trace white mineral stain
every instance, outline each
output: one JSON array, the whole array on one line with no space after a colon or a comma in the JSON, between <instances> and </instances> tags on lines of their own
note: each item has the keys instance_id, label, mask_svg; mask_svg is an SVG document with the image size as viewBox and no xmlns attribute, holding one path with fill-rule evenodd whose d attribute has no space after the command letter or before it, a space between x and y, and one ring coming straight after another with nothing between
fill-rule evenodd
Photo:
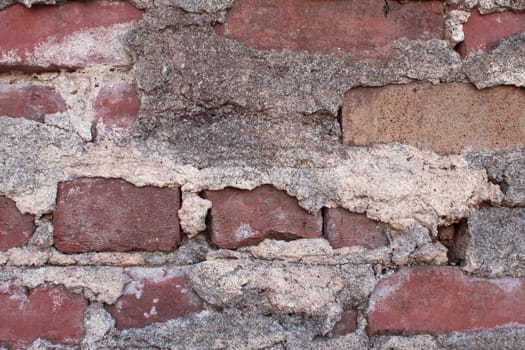
<instances>
[{"instance_id":1,"label":"white mineral stain","mask_svg":"<svg viewBox=\"0 0 525 350\"><path fill-rule=\"evenodd\" d=\"M237 229L235 232L235 239L239 241L246 239L256 234L256 231L253 230L249 224L241 224Z\"/></svg>"}]
</instances>

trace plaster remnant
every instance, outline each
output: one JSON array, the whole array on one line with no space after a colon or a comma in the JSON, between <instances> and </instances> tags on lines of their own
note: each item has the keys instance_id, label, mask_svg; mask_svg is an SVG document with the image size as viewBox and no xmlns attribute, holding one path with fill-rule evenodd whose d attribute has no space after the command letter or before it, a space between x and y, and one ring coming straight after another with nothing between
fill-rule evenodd
<instances>
[{"instance_id":1,"label":"plaster remnant","mask_svg":"<svg viewBox=\"0 0 525 350\"><path fill-rule=\"evenodd\" d=\"M463 24L467 22L467 21L470 16L470 12L466 11L456 10L452 10L447 12L445 16L445 37L449 40L451 47L455 47L458 44L464 40L465 36L463 30Z\"/></svg>"},{"instance_id":2,"label":"plaster remnant","mask_svg":"<svg viewBox=\"0 0 525 350\"><path fill-rule=\"evenodd\" d=\"M7 252L1 252L0 254L5 254L7 259L6 263L7 265L22 266L20 265L29 266L41 266L45 265L48 261L49 257L49 251L43 251L37 248L29 247L10 248Z\"/></svg>"},{"instance_id":3,"label":"plaster remnant","mask_svg":"<svg viewBox=\"0 0 525 350\"><path fill-rule=\"evenodd\" d=\"M24 286L30 288L35 288L40 285L45 283L62 284L67 288L83 293L85 297L93 301L101 302L111 304L116 302L122 291L128 279L123 273L122 268L112 267L61 267L47 266L33 269L13 268L5 268L0 271L0 278L4 280L8 277L11 278L15 277Z\"/></svg>"},{"instance_id":4,"label":"plaster remnant","mask_svg":"<svg viewBox=\"0 0 525 350\"><path fill-rule=\"evenodd\" d=\"M411 229L407 234L390 230L389 234L391 243L388 247L382 247L374 249L369 249L358 246L333 249L326 239L301 239L288 242L268 239L255 246L247 247L239 249L237 259L251 257L264 260L293 262L308 265L321 265L330 266L346 264L360 264L364 263L390 265L405 265L410 263L425 264L435 264L442 265L448 262L446 249L439 242L433 243L428 231L420 227ZM222 252L218 251L208 255L208 259L225 258Z\"/></svg>"},{"instance_id":5,"label":"plaster remnant","mask_svg":"<svg viewBox=\"0 0 525 350\"><path fill-rule=\"evenodd\" d=\"M278 262L253 262L249 260L210 260L197 265L189 276L193 288L206 302L219 307L234 307L249 303L263 310L272 314L286 322L295 317L304 318L312 330L321 334L328 334L338 320L342 311L342 304L357 305L364 301L374 286L376 281L371 267L366 265L345 265L341 267L308 266L304 265L291 265ZM260 296L253 300L254 295Z\"/></svg>"},{"instance_id":6,"label":"plaster remnant","mask_svg":"<svg viewBox=\"0 0 525 350\"><path fill-rule=\"evenodd\" d=\"M182 203L181 208L178 212L181 227L183 232L187 234L189 238L193 238L200 233L206 230L206 218L208 210L211 208L212 204L210 200L201 198L198 194L190 192L182 192Z\"/></svg>"},{"instance_id":7,"label":"plaster remnant","mask_svg":"<svg viewBox=\"0 0 525 350\"><path fill-rule=\"evenodd\" d=\"M461 9L468 10L476 8L481 14L486 14L494 12L498 12L506 10L517 11L525 11L525 2L522 0L446 0L446 3L453 6Z\"/></svg>"}]
</instances>

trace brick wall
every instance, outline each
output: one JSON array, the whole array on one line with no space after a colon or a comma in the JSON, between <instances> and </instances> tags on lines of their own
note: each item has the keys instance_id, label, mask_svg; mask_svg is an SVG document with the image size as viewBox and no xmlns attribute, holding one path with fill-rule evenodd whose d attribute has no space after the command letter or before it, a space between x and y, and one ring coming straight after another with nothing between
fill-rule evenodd
<instances>
[{"instance_id":1,"label":"brick wall","mask_svg":"<svg viewBox=\"0 0 525 350\"><path fill-rule=\"evenodd\" d=\"M0 317L0 349L520 349L525 347L525 7L521 1L262 0L172 1L33 1L0 0Z\"/></svg>"}]
</instances>

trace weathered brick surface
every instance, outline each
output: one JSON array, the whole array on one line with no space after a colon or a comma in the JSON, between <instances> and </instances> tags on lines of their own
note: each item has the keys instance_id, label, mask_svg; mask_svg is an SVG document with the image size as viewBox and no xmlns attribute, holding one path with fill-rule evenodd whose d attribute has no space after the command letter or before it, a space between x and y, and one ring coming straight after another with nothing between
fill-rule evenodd
<instances>
[{"instance_id":1,"label":"weathered brick surface","mask_svg":"<svg viewBox=\"0 0 525 350\"><path fill-rule=\"evenodd\" d=\"M27 214L23 215L16 206L15 202L10 199L0 195L0 250L6 250L13 247L22 246L26 244L33 233L35 229L35 227L32 216Z\"/></svg>"},{"instance_id":2,"label":"weathered brick surface","mask_svg":"<svg viewBox=\"0 0 525 350\"><path fill-rule=\"evenodd\" d=\"M403 270L380 282L371 294L368 313L369 329L370 334L389 333L415 334L419 333L440 334L452 331L463 331L501 327L511 325L525 325L525 281L511 278L499 279L482 279L465 276L459 269L451 267L418 267Z\"/></svg>"},{"instance_id":3,"label":"weathered brick surface","mask_svg":"<svg viewBox=\"0 0 525 350\"><path fill-rule=\"evenodd\" d=\"M180 243L180 231L177 213L180 206L180 194L178 189L158 188L150 186L138 187L119 179L84 178L72 181L60 183L58 189L56 208L54 216L54 229L55 247L62 252L71 253L95 251L128 251L132 250L159 251L171 251Z\"/></svg>"},{"instance_id":4,"label":"weathered brick surface","mask_svg":"<svg viewBox=\"0 0 525 350\"><path fill-rule=\"evenodd\" d=\"M0 116L6 116L18 118L24 118L40 122L44 122L45 115L65 111L66 108L65 103L61 96L50 87L38 85L14 85L0 84Z\"/></svg>"},{"instance_id":5,"label":"weathered brick surface","mask_svg":"<svg viewBox=\"0 0 525 350\"><path fill-rule=\"evenodd\" d=\"M14 349L25 348L38 338L46 339L54 343L71 344L80 344L84 335L83 322L83 317L87 304L86 300L81 296L73 294L61 286L42 285L27 294L22 288L12 285L8 282L0 282L0 346L6 346Z\"/></svg>"},{"instance_id":6,"label":"weathered brick surface","mask_svg":"<svg viewBox=\"0 0 525 350\"><path fill-rule=\"evenodd\" d=\"M76 2L68 2L58 6L36 6L29 8L17 4L0 11L0 22L4 28L0 39L0 70L5 70L10 68L31 71L65 68L75 68L97 63L117 65L129 65L130 61L123 49L122 36L132 28L133 24L142 17L142 12L136 9L126 1L98 1Z\"/></svg>"},{"instance_id":7,"label":"weathered brick surface","mask_svg":"<svg viewBox=\"0 0 525 350\"><path fill-rule=\"evenodd\" d=\"M353 310L344 311L341 315L341 319L334 325L332 332L332 336L342 336L351 333L355 331L357 327L357 311Z\"/></svg>"},{"instance_id":8,"label":"weathered brick surface","mask_svg":"<svg viewBox=\"0 0 525 350\"><path fill-rule=\"evenodd\" d=\"M362 246L368 248L375 248L387 245L389 244L388 238L380 228L377 222L366 217L366 215L351 212L343 208L326 208L324 214L324 233L333 248L337 248L355 246Z\"/></svg>"},{"instance_id":9,"label":"weathered brick surface","mask_svg":"<svg viewBox=\"0 0 525 350\"><path fill-rule=\"evenodd\" d=\"M454 83L433 85L424 83L407 84L374 88L358 88L350 90L345 97L342 114L343 142L347 145L369 145L380 143L400 142L435 151L441 154L459 153L466 145L476 149L501 149L525 145L525 127L524 118L525 90L513 87L499 87L477 90L469 84Z\"/></svg>"},{"instance_id":10,"label":"weathered brick surface","mask_svg":"<svg viewBox=\"0 0 525 350\"><path fill-rule=\"evenodd\" d=\"M362 57L384 57L392 54L391 42L402 37L416 40L434 38L441 39L443 35L442 4L437 1L411 2L401 4L396 1L373 0L359 1L336 0L331 1L275 0L264 1L256 0L238 0L228 12L225 24L217 27L218 32L227 37L239 41L247 46L262 49L277 49L334 51L340 49L355 53Z\"/></svg>"},{"instance_id":11,"label":"weathered brick surface","mask_svg":"<svg viewBox=\"0 0 525 350\"><path fill-rule=\"evenodd\" d=\"M94 138L96 138L101 128L130 128L133 124L137 117L140 106L140 101L137 95L135 86L131 84L118 84L105 86L101 89L94 103L93 107L95 115L93 128Z\"/></svg>"},{"instance_id":12,"label":"weathered brick surface","mask_svg":"<svg viewBox=\"0 0 525 350\"><path fill-rule=\"evenodd\" d=\"M307 238L319 237L322 232L322 216L320 211L315 215L311 215L299 206L296 199L266 184L251 191L239 190L231 188L218 191L205 191L206 198L212 200L212 207L210 213L210 230L213 243L222 248L235 248L258 243L266 238L284 239Z\"/></svg>"},{"instance_id":13,"label":"weathered brick surface","mask_svg":"<svg viewBox=\"0 0 525 350\"><path fill-rule=\"evenodd\" d=\"M508 11L482 15L476 10L470 12L469 20L463 26L465 37L464 41L460 44L459 48L462 55L467 56L476 51L494 48L501 40L517 33L525 32L525 13L513 12Z\"/></svg>"},{"instance_id":14,"label":"weathered brick surface","mask_svg":"<svg viewBox=\"0 0 525 350\"><path fill-rule=\"evenodd\" d=\"M515 208L489 207L474 212L468 220L468 244L465 256L466 269L475 273L489 275L525 276L525 208Z\"/></svg>"},{"instance_id":15,"label":"weathered brick surface","mask_svg":"<svg viewBox=\"0 0 525 350\"><path fill-rule=\"evenodd\" d=\"M196 293L192 291L183 272L177 269L155 268L136 268L127 270L133 281L126 286L123 294L114 305L109 306L108 309L115 319L117 328L135 328L142 327L155 322L162 322L194 312L202 309L202 302Z\"/></svg>"}]
</instances>

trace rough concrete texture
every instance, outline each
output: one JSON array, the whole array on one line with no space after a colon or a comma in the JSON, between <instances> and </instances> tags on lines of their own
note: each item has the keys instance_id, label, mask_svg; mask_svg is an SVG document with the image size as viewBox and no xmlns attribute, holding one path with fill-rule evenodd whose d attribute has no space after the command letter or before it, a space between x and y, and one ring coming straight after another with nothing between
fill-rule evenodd
<instances>
[{"instance_id":1,"label":"rough concrete texture","mask_svg":"<svg viewBox=\"0 0 525 350\"><path fill-rule=\"evenodd\" d=\"M525 208L484 208L472 214L468 222L468 232L469 240L465 255L465 269L470 272L482 275L492 276L525 276Z\"/></svg>"},{"instance_id":2,"label":"rough concrete texture","mask_svg":"<svg viewBox=\"0 0 525 350\"><path fill-rule=\"evenodd\" d=\"M29 349L349 349L397 349L424 348L523 349L525 334L518 328L430 336L369 338L365 331L367 298L376 283L404 265L443 265L449 263L446 249L437 239L437 228L465 220L483 203L523 206L523 151L445 156L398 144L358 148L342 146L338 117L344 95L350 88L420 81L474 83L478 88L504 84L524 87L523 36L514 36L494 49L463 60L451 47L461 39L461 25L468 9L520 8L520 1L456 1L452 8L458 11L447 16L445 40L412 41L401 39L395 42L396 52L390 61L373 60L357 61L350 55L253 50L217 34L212 26L223 21L234 0L191 0L161 1L137 0L132 3L147 10L145 18L129 40L129 52L136 63L131 70L97 65L76 71L37 74L1 73L0 83L47 85L64 98L66 111L45 116L45 124L0 116L0 194L15 200L20 211L36 215L36 231L27 247L0 252L0 280L12 280L29 289L45 283L60 284L90 301L84 320L86 336L81 347L51 344L37 339ZM180 247L171 253L149 252L64 254L54 250L51 215L55 206L57 183L81 177L121 178L138 186L182 187L181 225L186 234ZM313 212L325 206L351 209L387 225L388 246L371 249L360 247L332 248L323 238L288 242L267 240L255 246L232 250L215 250L202 232L209 203L196 197L201 191L228 188L250 189L268 183L297 198L301 206ZM205 310L142 328L118 330L103 306L116 302L131 279L123 272L125 266L158 266L179 268L187 272L193 289L203 298ZM133 129L92 142L93 104L103 85L136 84L143 105ZM345 336L331 337L332 328L347 309L358 309L358 330ZM515 263L507 274L522 274ZM487 265L504 263L490 255ZM0 8L12 4L13 0L0 0ZM25 1L27 6L52 0Z\"/></svg>"},{"instance_id":3,"label":"rough concrete texture","mask_svg":"<svg viewBox=\"0 0 525 350\"><path fill-rule=\"evenodd\" d=\"M468 10L473 9L478 9L479 12L483 14L499 11L508 10L521 11L525 10L525 2L522 0L444 0L448 5L459 8Z\"/></svg>"},{"instance_id":4,"label":"rough concrete texture","mask_svg":"<svg viewBox=\"0 0 525 350\"><path fill-rule=\"evenodd\" d=\"M375 350L417 350L421 349L438 350L453 350L457 349L474 350L489 350L493 349L504 350L517 350L523 348L525 333L525 328L519 327L512 327L510 328L504 328L466 332L453 332L435 337L427 335L419 335L407 337L401 336L380 336L371 338L371 348Z\"/></svg>"},{"instance_id":5,"label":"rough concrete texture","mask_svg":"<svg viewBox=\"0 0 525 350\"><path fill-rule=\"evenodd\" d=\"M279 263L257 262L242 260L214 260L199 264L190 276L194 289L206 302L217 307L258 308L265 314L272 314L286 324L292 324L302 321L304 327L320 335L328 334L339 319L343 305L357 306L363 304L375 283L374 273L371 266L363 265L344 265L340 267L333 267L293 265Z\"/></svg>"},{"instance_id":6,"label":"rough concrete texture","mask_svg":"<svg viewBox=\"0 0 525 350\"><path fill-rule=\"evenodd\" d=\"M7 267L0 270L0 280L5 281L15 278L18 283L23 286L29 288L35 288L40 285L45 283L62 284L67 288L83 294L86 297L93 301L109 303L114 303L121 294L123 288L129 279L123 272L122 268L112 267L69 267L71 268L47 266L33 269L24 269Z\"/></svg>"},{"instance_id":7,"label":"rough concrete texture","mask_svg":"<svg viewBox=\"0 0 525 350\"><path fill-rule=\"evenodd\" d=\"M484 51L470 55L463 67L463 72L474 85L479 89L497 85L514 85L520 87L525 87L525 61L522 59L525 54L525 33L510 36L508 39L502 40L498 46L492 50Z\"/></svg>"},{"instance_id":8,"label":"rough concrete texture","mask_svg":"<svg viewBox=\"0 0 525 350\"><path fill-rule=\"evenodd\" d=\"M516 150L508 152L488 152L467 154L467 159L469 163L486 169L490 181L499 185L504 194L503 203L509 206L525 206L525 150Z\"/></svg>"}]
</instances>

